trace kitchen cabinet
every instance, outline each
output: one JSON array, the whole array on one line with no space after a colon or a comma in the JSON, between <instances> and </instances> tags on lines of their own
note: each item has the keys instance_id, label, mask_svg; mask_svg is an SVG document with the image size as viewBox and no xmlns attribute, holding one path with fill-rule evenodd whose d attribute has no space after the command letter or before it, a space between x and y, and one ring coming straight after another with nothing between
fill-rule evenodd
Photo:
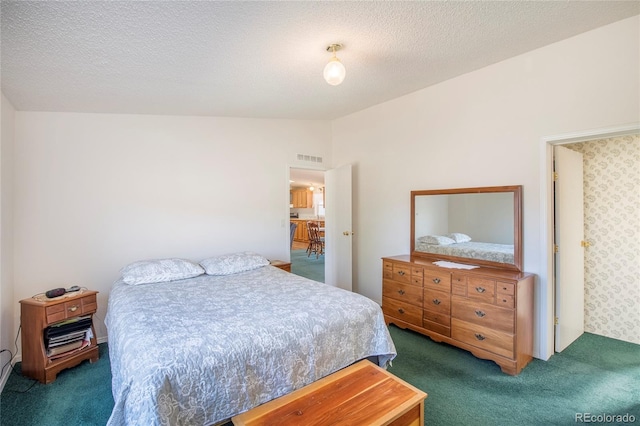
<instances>
[{"instance_id":1,"label":"kitchen cabinet","mask_svg":"<svg viewBox=\"0 0 640 426\"><path fill-rule=\"evenodd\" d=\"M301 242L308 242L308 233L306 224L307 220L292 220L293 223L294 221L298 225L295 232L294 237L294 241Z\"/></svg>"},{"instance_id":2,"label":"kitchen cabinet","mask_svg":"<svg viewBox=\"0 0 640 426\"><path fill-rule=\"evenodd\" d=\"M291 219L291 222L297 223L297 227L294 236L294 241L308 243L309 241L307 226L307 222L310 220L304 219ZM324 220L317 221L319 220L311 220L318 223L320 228L324 228ZM320 235L324 236L323 233Z\"/></svg>"},{"instance_id":3,"label":"kitchen cabinet","mask_svg":"<svg viewBox=\"0 0 640 426\"><path fill-rule=\"evenodd\" d=\"M290 204L292 204L294 208L313 208L313 193L306 189L292 189L290 192Z\"/></svg>"}]
</instances>

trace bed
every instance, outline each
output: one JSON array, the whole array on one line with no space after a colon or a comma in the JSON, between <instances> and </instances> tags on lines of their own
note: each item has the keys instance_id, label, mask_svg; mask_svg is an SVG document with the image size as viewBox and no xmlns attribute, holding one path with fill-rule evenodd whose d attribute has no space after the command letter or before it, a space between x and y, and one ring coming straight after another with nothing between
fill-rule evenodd
<instances>
[{"instance_id":1,"label":"bed","mask_svg":"<svg viewBox=\"0 0 640 426\"><path fill-rule=\"evenodd\" d=\"M478 259L510 264L514 264L514 245L489 243L472 241L448 244L444 245L436 244L430 244L417 240L415 249L416 251L453 256Z\"/></svg>"},{"instance_id":2,"label":"bed","mask_svg":"<svg viewBox=\"0 0 640 426\"><path fill-rule=\"evenodd\" d=\"M112 375L112 390L115 404L108 425L142 424L201 425L219 423L263 403L291 392L364 358L374 359L379 366L386 366L397 354L378 304L363 296L310 280L268 265L246 271L224 275L203 274L187 279L131 285L121 278L112 286L106 319Z\"/></svg>"}]
</instances>

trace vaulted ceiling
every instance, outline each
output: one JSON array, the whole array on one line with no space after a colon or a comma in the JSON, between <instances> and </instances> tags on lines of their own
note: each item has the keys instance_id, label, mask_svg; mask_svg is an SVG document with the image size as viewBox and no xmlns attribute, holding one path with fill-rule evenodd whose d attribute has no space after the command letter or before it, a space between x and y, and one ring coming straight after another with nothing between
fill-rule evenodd
<instances>
[{"instance_id":1,"label":"vaulted ceiling","mask_svg":"<svg viewBox=\"0 0 640 426\"><path fill-rule=\"evenodd\" d=\"M343 116L523 53L640 13L640 1L357 1L258 1L1 1L1 69L2 91L18 110L193 115L328 120ZM325 49L331 43L342 43L345 48L337 53L347 70L345 82L338 86L330 86L322 78L322 69L331 56Z\"/></svg>"}]
</instances>

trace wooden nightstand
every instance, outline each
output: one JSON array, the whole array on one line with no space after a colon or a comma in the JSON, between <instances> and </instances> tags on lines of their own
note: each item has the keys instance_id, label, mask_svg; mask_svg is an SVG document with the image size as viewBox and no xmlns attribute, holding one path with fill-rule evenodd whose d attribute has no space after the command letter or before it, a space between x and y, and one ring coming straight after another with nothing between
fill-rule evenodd
<instances>
[{"instance_id":1,"label":"wooden nightstand","mask_svg":"<svg viewBox=\"0 0 640 426\"><path fill-rule=\"evenodd\" d=\"M288 272L291 272L291 264L290 262L286 262L279 260L270 260L270 265L277 267Z\"/></svg>"},{"instance_id":2,"label":"wooden nightstand","mask_svg":"<svg viewBox=\"0 0 640 426\"><path fill-rule=\"evenodd\" d=\"M43 296L37 299L29 298L20 301L21 309L22 374L46 384L54 381L61 370L75 366L88 359L93 363L99 359L98 350L92 318L97 309L97 291L84 290L74 295L67 293L68 297L49 299ZM92 336L87 346L56 354L48 353L45 341L48 328L60 330L60 326L66 322L78 324L81 319L89 324L83 330L91 329Z\"/></svg>"}]
</instances>

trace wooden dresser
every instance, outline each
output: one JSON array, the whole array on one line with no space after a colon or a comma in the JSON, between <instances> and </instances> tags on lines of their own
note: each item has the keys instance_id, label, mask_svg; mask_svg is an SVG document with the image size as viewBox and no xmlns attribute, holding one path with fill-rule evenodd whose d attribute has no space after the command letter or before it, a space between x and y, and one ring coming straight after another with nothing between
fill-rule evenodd
<instances>
[{"instance_id":1,"label":"wooden dresser","mask_svg":"<svg viewBox=\"0 0 640 426\"><path fill-rule=\"evenodd\" d=\"M383 310L387 324L392 324L419 332L438 342L444 342L469 351L477 357L495 361L505 374L516 375L532 360L533 342L533 303L534 275L526 273L487 267L472 269L453 269L440 267L433 264L433 259L404 256L383 257Z\"/></svg>"}]
</instances>

